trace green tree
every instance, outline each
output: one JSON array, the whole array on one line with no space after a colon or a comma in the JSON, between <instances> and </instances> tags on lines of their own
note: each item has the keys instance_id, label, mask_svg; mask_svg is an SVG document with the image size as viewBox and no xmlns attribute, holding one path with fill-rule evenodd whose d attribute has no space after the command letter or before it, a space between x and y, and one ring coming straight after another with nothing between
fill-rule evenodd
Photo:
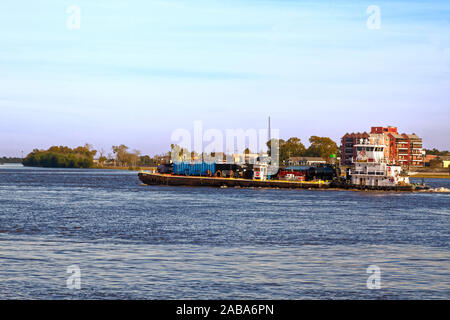
<instances>
[{"instance_id":1,"label":"green tree","mask_svg":"<svg viewBox=\"0 0 450 320\"><path fill-rule=\"evenodd\" d=\"M122 166L126 164L128 152L126 151L130 148L129 147L123 144L122 144L118 146L112 146L113 153L115 154L117 163L120 166Z\"/></svg>"},{"instance_id":2,"label":"green tree","mask_svg":"<svg viewBox=\"0 0 450 320\"><path fill-rule=\"evenodd\" d=\"M143 155L145 156L140 156L139 159L138 164L141 166L154 166L155 164L154 160L148 155Z\"/></svg>"},{"instance_id":3,"label":"green tree","mask_svg":"<svg viewBox=\"0 0 450 320\"><path fill-rule=\"evenodd\" d=\"M337 154L339 149L336 143L332 139L325 137L311 136L309 140L310 144L309 148L307 149L306 154L308 156L322 157L323 159L328 161L330 159L330 155Z\"/></svg>"},{"instance_id":4,"label":"green tree","mask_svg":"<svg viewBox=\"0 0 450 320\"><path fill-rule=\"evenodd\" d=\"M302 144L300 139L296 137L290 137L286 142L281 148L282 152L282 159L285 160L289 159L289 157L294 157L303 156L305 153L306 149L304 145Z\"/></svg>"},{"instance_id":5,"label":"green tree","mask_svg":"<svg viewBox=\"0 0 450 320\"><path fill-rule=\"evenodd\" d=\"M73 149L65 146L53 146L46 150L41 150L35 149L30 153L26 157L23 161L24 166L60 167L65 168L89 168L93 166L93 158L96 152L90 145L87 144L84 146Z\"/></svg>"},{"instance_id":6,"label":"green tree","mask_svg":"<svg viewBox=\"0 0 450 320\"><path fill-rule=\"evenodd\" d=\"M302 156L305 154L306 150L305 146L304 146L299 138L295 137L291 137L286 141L282 139L273 139L267 142L268 149L268 155L272 157L272 148L278 148L279 162L283 162L287 161L290 157L298 156Z\"/></svg>"},{"instance_id":7,"label":"green tree","mask_svg":"<svg viewBox=\"0 0 450 320\"><path fill-rule=\"evenodd\" d=\"M107 160L107 159L106 157L102 155L102 156L99 157L99 163L102 167L104 164Z\"/></svg>"}]
</instances>

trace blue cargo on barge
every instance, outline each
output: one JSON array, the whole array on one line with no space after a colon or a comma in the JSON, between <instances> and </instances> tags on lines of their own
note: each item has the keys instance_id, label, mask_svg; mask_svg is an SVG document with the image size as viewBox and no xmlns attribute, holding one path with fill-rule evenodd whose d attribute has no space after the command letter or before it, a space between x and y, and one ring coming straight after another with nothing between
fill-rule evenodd
<instances>
[{"instance_id":1,"label":"blue cargo on barge","mask_svg":"<svg viewBox=\"0 0 450 320\"><path fill-rule=\"evenodd\" d=\"M198 163L182 162L177 163L173 163L173 173L177 175L194 176L211 176L215 175L216 171L216 164L212 163L202 162Z\"/></svg>"}]
</instances>

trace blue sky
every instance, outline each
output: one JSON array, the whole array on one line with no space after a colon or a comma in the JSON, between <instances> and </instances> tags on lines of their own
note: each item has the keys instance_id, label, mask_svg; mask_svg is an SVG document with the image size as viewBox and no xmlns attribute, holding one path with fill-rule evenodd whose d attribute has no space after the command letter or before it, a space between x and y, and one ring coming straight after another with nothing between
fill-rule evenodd
<instances>
[{"instance_id":1,"label":"blue sky","mask_svg":"<svg viewBox=\"0 0 450 320\"><path fill-rule=\"evenodd\" d=\"M75 146L89 142L99 149L122 143L148 154L165 152L170 144L171 133L178 128L192 129L193 121L202 120L205 128L266 128L267 116L272 117L272 127L280 129L281 137L297 136L306 144L310 135L330 136L337 141L346 132L369 130L371 125L396 125L401 132L415 133L423 137L425 147L450 148L450 1L308 1L284 0L164 1L58 0L30 1L17 0L0 2L0 155L15 156L33 149L59 145ZM366 12L369 5L377 5L381 11L381 29L369 30L365 24L369 16ZM66 11L73 4L81 9L80 29L71 30L65 25L69 15Z\"/></svg>"}]
</instances>

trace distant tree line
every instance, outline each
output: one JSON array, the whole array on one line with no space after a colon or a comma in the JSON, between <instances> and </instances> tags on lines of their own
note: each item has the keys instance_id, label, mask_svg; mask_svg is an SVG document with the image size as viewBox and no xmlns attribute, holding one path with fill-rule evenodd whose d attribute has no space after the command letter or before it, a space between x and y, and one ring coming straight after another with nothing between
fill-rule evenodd
<instances>
[{"instance_id":1,"label":"distant tree line","mask_svg":"<svg viewBox=\"0 0 450 320\"><path fill-rule=\"evenodd\" d=\"M14 157L0 157L0 163L21 163L23 159L22 158Z\"/></svg>"},{"instance_id":2,"label":"distant tree line","mask_svg":"<svg viewBox=\"0 0 450 320\"><path fill-rule=\"evenodd\" d=\"M147 155L141 155L140 150L135 150L129 151L129 147L125 145L112 146L112 153L106 155L103 149L98 151L93 149L91 145L87 143L83 146L77 147L72 149L66 146L53 146L46 150L35 149L23 159L17 158L17 162L21 162L26 166L52 167L63 168L81 168L104 167L126 167L155 166L158 162L159 156L151 157ZM94 160L94 155L98 155L98 158ZM0 157L0 164L2 162Z\"/></svg>"},{"instance_id":3,"label":"distant tree line","mask_svg":"<svg viewBox=\"0 0 450 320\"><path fill-rule=\"evenodd\" d=\"M427 155L434 155L441 156L450 155L450 152L446 150L444 151L439 151L438 149L434 148L432 149L424 149Z\"/></svg>"}]
</instances>

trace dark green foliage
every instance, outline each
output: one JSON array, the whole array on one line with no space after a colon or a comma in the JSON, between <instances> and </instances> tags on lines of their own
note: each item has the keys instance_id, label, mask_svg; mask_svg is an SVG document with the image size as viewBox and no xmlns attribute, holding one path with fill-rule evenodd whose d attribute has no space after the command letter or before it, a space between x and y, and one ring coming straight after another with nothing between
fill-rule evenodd
<instances>
[{"instance_id":1,"label":"dark green foliage","mask_svg":"<svg viewBox=\"0 0 450 320\"><path fill-rule=\"evenodd\" d=\"M279 150L279 159L281 162L285 161L289 159L289 157L303 156L306 151L306 147L302 144L300 139L296 137L291 137L286 141L282 139L273 139L267 142L267 147L268 145L269 150L268 154L271 155L271 148L274 146L278 146Z\"/></svg>"},{"instance_id":2,"label":"dark green foliage","mask_svg":"<svg viewBox=\"0 0 450 320\"><path fill-rule=\"evenodd\" d=\"M140 156L138 162L139 165L144 166L155 166L156 164L155 160L149 157L151 156L146 155L144 156Z\"/></svg>"},{"instance_id":3,"label":"dark green foliage","mask_svg":"<svg viewBox=\"0 0 450 320\"><path fill-rule=\"evenodd\" d=\"M277 140L272 138L272 142L278 145L279 149L279 160L282 162L287 160L291 157L305 156L318 157L328 160L331 154L338 154L339 150L337 145L334 141L327 137L311 136L309 140L311 144L308 148L305 148L300 139L296 137L291 137L286 141L282 139ZM270 141L266 143L269 149L269 155L271 155L271 146Z\"/></svg>"},{"instance_id":4,"label":"dark green foliage","mask_svg":"<svg viewBox=\"0 0 450 320\"><path fill-rule=\"evenodd\" d=\"M332 139L325 137L311 136L309 140L311 144L310 145L306 152L306 156L316 157L320 157L326 160L330 159L330 155L338 153L339 149L336 143Z\"/></svg>"},{"instance_id":5,"label":"dark green foliage","mask_svg":"<svg viewBox=\"0 0 450 320\"><path fill-rule=\"evenodd\" d=\"M93 158L96 153L96 150L91 150L90 146L87 144L84 146L73 149L63 146L53 146L47 150L41 150L35 149L23 160L23 164L26 166L55 167L60 168L89 168L93 166Z\"/></svg>"}]
</instances>

